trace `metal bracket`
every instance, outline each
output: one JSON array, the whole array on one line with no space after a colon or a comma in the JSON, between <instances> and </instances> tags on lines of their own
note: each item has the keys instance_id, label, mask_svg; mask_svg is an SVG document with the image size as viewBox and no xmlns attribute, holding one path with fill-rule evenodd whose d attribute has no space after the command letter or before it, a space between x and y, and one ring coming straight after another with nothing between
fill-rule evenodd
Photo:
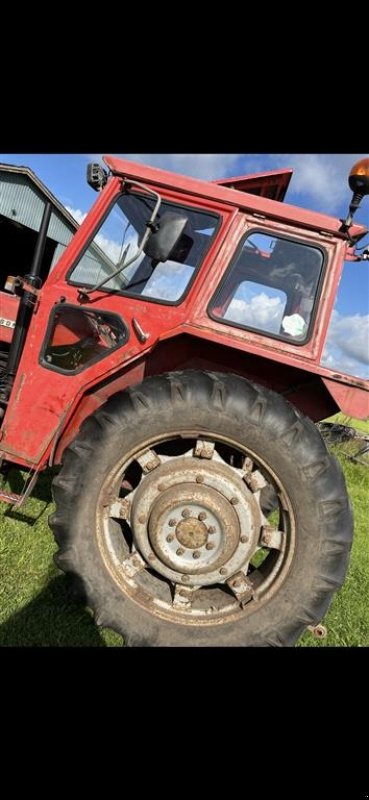
<instances>
[{"instance_id":1,"label":"metal bracket","mask_svg":"<svg viewBox=\"0 0 369 800\"><path fill-rule=\"evenodd\" d=\"M17 508L23 506L30 495L38 479L40 472L35 471L29 481L27 486L27 478L22 489L26 489L23 493L19 495L14 493L0 491L0 501L10 504Z\"/></svg>"}]
</instances>

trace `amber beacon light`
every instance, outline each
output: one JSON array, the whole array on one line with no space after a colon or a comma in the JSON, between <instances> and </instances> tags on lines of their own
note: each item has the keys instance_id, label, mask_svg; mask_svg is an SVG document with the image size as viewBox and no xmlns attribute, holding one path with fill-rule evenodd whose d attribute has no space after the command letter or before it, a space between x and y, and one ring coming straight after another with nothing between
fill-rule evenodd
<instances>
[{"instance_id":1,"label":"amber beacon light","mask_svg":"<svg viewBox=\"0 0 369 800\"><path fill-rule=\"evenodd\" d=\"M350 227L354 215L359 207L364 196L369 194L369 158L365 158L355 163L350 172L348 182L353 195L349 208L349 212L344 224L346 228Z\"/></svg>"}]
</instances>

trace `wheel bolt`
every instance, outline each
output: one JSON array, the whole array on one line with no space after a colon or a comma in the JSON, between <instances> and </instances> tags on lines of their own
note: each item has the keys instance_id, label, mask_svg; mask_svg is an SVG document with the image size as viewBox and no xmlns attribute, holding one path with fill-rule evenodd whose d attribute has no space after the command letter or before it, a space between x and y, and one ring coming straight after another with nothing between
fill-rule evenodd
<instances>
[{"instance_id":1,"label":"wheel bolt","mask_svg":"<svg viewBox=\"0 0 369 800\"><path fill-rule=\"evenodd\" d=\"M226 575L227 573L227 569L223 567L223 569L222 567L219 571L221 575Z\"/></svg>"},{"instance_id":2,"label":"wheel bolt","mask_svg":"<svg viewBox=\"0 0 369 800\"><path fill-rule=\"evenodd\" d=\"M200 512L198 515L198 519L201 521L205 520L207 517L207 516L206 512Z\"/></svg>"},{"instance_id":3,"label":"wheel bolt","mask_svg":"<svg viewBox=\"0 0 369 800\"><path fill-rule=\"evenodd\" d=\"M232 582L232 586L235 588L241 587L242 583L241 579L238 578L233 581Z\"/></svg>"},{"instance_id":4,"label":"wheel bolt","mask_svg":"<svg viewBox=\"0 0 369 800\"><path fill-rule=\"evenodd\" d=\"M208 529L208 533L211 534L215 533L216 531L216 530L215 526L209 526Z\"/></svg>"},{"instance_id":5,"label":"wheel bolt","mask_svg":"<svg viewBox=\"0 0 369 800\"><path fill-rule=\"evenodd\" d=\"M230 503L233 505L235 505L239 502L238 498L234 496L230 499Z\"/></svg>"},{"instance_id":6,"label":"wheel bolt","mask_svg":"<svg viewBox=\"0 0 369 800\"><path fill-rule=\"evenodd\" d=\"M182 582L186 582L185 583L189 582L190 578L190 576L188 575L183 575L181 578Z\"/></svg>"},{"instance_id":7,"label":"wheel bolt","mask_svg":"<svg viewBox=\"0 0 369 800\"><path fill-rule=\"evenodd\" d=\"M202 475L198 475L196 478L196 482L199 483L203 483L204 481L204 477Z\"/></svg>"},{"instance_id":8,"label":"wheel bolt","mask_svg":"<svg viewBox=\"0 0 369 800\"><path fill-rule=\"evenodd\" d=\"M188 508L186 508L182 510L182 516L185 518L189 517L191 512L190 511Z\"/></svg>"},{"instance_id":9,"label":"wheel bolt","mask_svg":"<svg viewBox=\"0 0 369 800\"><path fill-rule=\"evenodd\" d=\"M166 538L167 543L168 542L172 542L174 540L174 536L173 534L169 534Z\"/></svg>"},{"instance_id":10,"label":"wheel bolt","mask_svg":"<svg viewBox=\"0 0 369 800\"><path fill-rule=\"evenodd\" d=\"M196 550L193 553L193 557L194 559L198 559L199 558L201 554L200 551Z\"/></svg>"},{"instance_id":11,"label":"wheel bolt","mask_svg":"<svg viewBox=\"0 0 369 800\"><path fill-rule=\"evenodd\" d=\"M207 550L211 550L215 548L215 544L211 542L209 542L205 545L206 549Z\"/></svg>"},{"instance_id":12,"label":"wheel bolt","mask_svg":"<svg viewBox=\"0 0 369 800\"><path fill-rule=\"evenodd\" d=\"M181 547L176 550L176 554L179 556L183 555L185 551L184 548Z\"/></svg>"},{"instance_id":13,"label":"wheel bolt","mask_svg":"<svg viewBox=\"0 0 369 800\"><path fill-rule=\"evenodd\" d=\"M249 539L249 537L244 535L240 537L240 542L243 543L247 543Z\"/></svg>"},{"instance_id":14,"label":"wheel bolt","mask_svg":"<svg viewBox=\"0 0 369 800\"><path fill-rule=\"evenodd\" d=\"M138 518L139 523L143 524L145 523L146 519L145 515L140 515Z\"/></svg>"},{"instance_id":15,"label":"wheel bolt","mask_svg":"<svg viewBox=\"0 0 369 800\"><path fill-rule=\"evenodd\" d=\"M177 520L173 518L171 518L168 523L170 527L174 527L177 523Z\"/></svg>"}]
</instances>

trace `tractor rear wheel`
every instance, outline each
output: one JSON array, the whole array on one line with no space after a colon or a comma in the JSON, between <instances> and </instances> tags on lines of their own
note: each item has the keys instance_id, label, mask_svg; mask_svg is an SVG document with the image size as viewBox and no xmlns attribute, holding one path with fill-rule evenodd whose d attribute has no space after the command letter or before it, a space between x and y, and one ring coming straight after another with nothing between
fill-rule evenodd
<instances>
[{"instance_id":1,"label":"tractor rear wheel","mask_svg":"<svg viewBox=\"0 0 369 800\"><path fill-rule=\"evenodd\" d=\"M173 646L203 645L272 646L292 645L308 625L315 625L324 615L332 597L345 578L352 537L352 515L340 466L327 450L316 427L277 394L234 375L186 371L148 378L140 385L117 394L83 424L80 433L64 454L62 469L52 485L57 510L49 520L60 549L55 560L62 570L76 574L83 583L89 606L94 610L97 624L117 630L128 645Z\"/></svg>"}]
</instances>

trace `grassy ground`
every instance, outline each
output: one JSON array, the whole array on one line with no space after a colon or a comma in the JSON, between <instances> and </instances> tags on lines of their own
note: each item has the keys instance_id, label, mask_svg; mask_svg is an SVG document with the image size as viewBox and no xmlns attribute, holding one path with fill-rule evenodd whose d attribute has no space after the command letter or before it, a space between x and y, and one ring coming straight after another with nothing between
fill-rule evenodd
<instances>
[{"instance_id":1,"label":"grassy ground","mask_svg":"<svg viewBox=\"0 0 369 800\"><path fill-rule=\"evenodd\" d=\"M82 646L113 647L122 645L122 638L110 630L97 629L90 612L71 596L68 577L60 573L54 564L52 557L56 547L46 520L52 509L50 486L52 477L50 472L41 476L34 493L23 509L16 510L0 502L0 646ZM355 514L355 537L348 576L343 587L336 595L324 622L328 629L328 637L323 640L316 640L307 632L299 642L300 647L349 646L360 647L369 646L369 555L368 538L369 498L369 470L340 456ZM10 473L8 485L11 491L20 492L22 488L21 474L15 470ZM357 426L369 432L369 422L360 422ZM340 422L353 424L341 415Z\"/></svg>"},{"instance_id":2,"label":"grassy ground","mask_svg":"<svg viewBox=\"0 0 369 800\"><path fill-rule=\"evenodd\" d=\"M47 522L48 516L52 511L51 488L52 476L49 472L41 475L33 495L21 509L16 510L0 502L0 646L88 646L101 647L122 645L122 638L110 630L101 630L95 626L90 611L71 596L68 577L60 573L53 561L53 555L57 548ZM14 470L9 475L8 487L15 492L21 491L22 485L20 472Z\"/></svg>"}]
</instances>

